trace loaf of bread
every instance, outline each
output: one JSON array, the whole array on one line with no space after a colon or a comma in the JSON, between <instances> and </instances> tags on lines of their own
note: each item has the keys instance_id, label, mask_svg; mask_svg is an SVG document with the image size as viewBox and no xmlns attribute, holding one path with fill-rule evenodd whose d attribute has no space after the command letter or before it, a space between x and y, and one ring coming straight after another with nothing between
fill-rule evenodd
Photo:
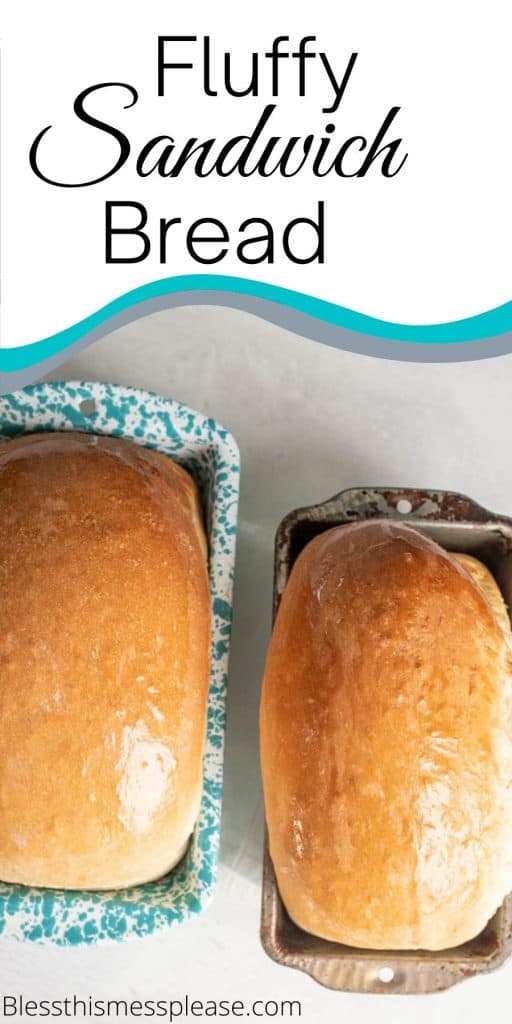
<instances>
[{"instance_id":1,"label":"loaf of bread","mask_svg":"<svg viewBox=\"0 0 512 1024\"><path fill-rule=\"evenodd\" d=\"M270 851L282 900L292 920L306 932L349 946L391 950L412 949L440 950L458 945L480 933L512 887L512 674L510 625L501 595L490 572L472 557L455 557L408 526L389 521L373 521L331 528L308 543L295 562L279 609L267 659L261 705L261 754Z\"/></svg>"},{"instance_id":2,"label":"loaf of bread","mask_svg":"<svg viewBox=\"0 0 512 1024\"><path fill-rule=\"evenodd\" d=\"M196 487L188 473L165 456L122 440L76 433L30 435L0 444L0 880L44 887L100 889L129 886L162 876L182 857L198 814L202 787L202 763L209 678L210 610L205 537Z\"/></svg>"}]
</instances>

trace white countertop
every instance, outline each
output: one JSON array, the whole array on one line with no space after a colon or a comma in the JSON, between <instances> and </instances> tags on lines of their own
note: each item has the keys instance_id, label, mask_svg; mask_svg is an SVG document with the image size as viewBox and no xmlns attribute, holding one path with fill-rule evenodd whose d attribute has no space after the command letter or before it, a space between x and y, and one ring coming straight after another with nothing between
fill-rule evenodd
<instances>
[{"instance_id":1,"label":"white countertop","mask_svg":"<svg viewBox=\"0 0 512 1024\"><path fill-rule=\"evenodd\" d=\"M293 335L246 314L221 308L194 307L155 314L121 329L64 364L52 377L109 380L148 388L177 399L219 420L232 431L240 446L242 461L240 522L230 678L221 869L214 901L205 915L167 934L125 944L62 950L0 941L0 993L23 993L26 998L61 998L67 995L136 999L180 999L187 993L194 999L301 1000L303 1022L374 1021L396 1024L411 1017L420 1024L436 1013L438 1021L470 1024L491 1013L495 1020L508 1019L507 993L512 987L512 962L494 974L470 980L442 995L421 997L361 996L330 993L302 974L276 965L263 954L258 935L263 818L258 765L257 714L261 673L271 616L273 537L280 518L292 508L322 500L344 487L373 484L443 488L464 492L493 510L512 514L512 476L508 476L512 437L510 387L512 356L476 363L441 365L388 362L331 350Z\"/></svg>"}]
</instances>

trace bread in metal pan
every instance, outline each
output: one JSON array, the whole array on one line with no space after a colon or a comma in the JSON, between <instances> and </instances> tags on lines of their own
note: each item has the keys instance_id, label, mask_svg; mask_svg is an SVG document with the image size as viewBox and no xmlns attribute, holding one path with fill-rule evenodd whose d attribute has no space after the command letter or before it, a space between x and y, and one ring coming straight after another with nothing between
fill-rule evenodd
<instances>
[{"instance_id":1,"label":"bread in metal pan","mask_svg":"<svg viewBox=\"0 0 512 1024\"><path fill-rule=\"evenodd\" d=\"M267 658L261 705L261 753L270 851L282 899L292 920L305 931L335 942L370 949L443 949L458 945L478 935L512 887L512 674L510 625L500 592L490 572L472 557L455 557L408 526L391 521L372 521L333 528L314 538L298 556L281 602Z\"/></svg>"},{"instance_id":2,"label":"bread in metal pan","mask_svg":"<svg viewBox=\"0 0 512 1024\"><path fill-rule=\"evenodd\" d=\"M77 433L30 435L0 444L0 880L44 887L104 889L129 886L162 876L181 858L194 825L200 804L209 671L210 611L205 539L196 487L189 474L164 455L123 440Z\"/></svg>"}]
</instances>

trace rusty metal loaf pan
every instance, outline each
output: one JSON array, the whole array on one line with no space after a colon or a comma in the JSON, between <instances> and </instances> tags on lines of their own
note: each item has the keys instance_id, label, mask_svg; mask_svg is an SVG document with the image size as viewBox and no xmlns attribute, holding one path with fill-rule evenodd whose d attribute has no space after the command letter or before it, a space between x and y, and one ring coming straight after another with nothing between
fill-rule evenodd
<instances>
[{"instance_id":1,"label":"rusty metal loaf pan","mask_svg":"<svg viewBox=\"0 0 512 1024\"><path fill-rule=\"evenodd\" d=\"M416 994L443 990L468 977L493 970L503 964L512 951L512 895L508 897L482 933L471 941L453 949L438 952L408 951L394 952L362 950L323 940L302 931L288 917L279 895L266 837L265 842L262 899L261 940L266 953L279 964L300 969L325 986L341 991L365 993ZM389 488L359 488L344 491L322 504L293 511L283 519L276 534L274 592L274 618L295 558L311 538L334 525L385 517L407 522L448 550L472 554L488 566L498 583L510 611L512 604L512 519L491 513L463 495L448 492Z\"/></svg>"}]
</instances>

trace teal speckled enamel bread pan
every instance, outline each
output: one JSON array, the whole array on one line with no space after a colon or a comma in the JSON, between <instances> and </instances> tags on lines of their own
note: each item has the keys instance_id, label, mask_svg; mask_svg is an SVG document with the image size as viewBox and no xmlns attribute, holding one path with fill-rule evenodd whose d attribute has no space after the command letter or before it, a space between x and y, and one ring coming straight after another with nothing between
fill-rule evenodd
<instances>
[{"instance_id":1,"label":"teal speckled enamel bread pan","mask_svg":"<svg viewBox=\"0 0 512 1024\"><path fill-rule=\"evenodd\" d=\"M239 483L239 457L236 443L228 432L213 421L172 400L138 390L106 383L42 383L0 398L0 434L4 439L36 431L77 430L126 438L168 454L192 473L201 493L209 545L209 567L212 613L212 650L206 741L203 764L204 786L199 816L185 857L172 872L160 880L122 891L94 892L28 888L0 882L0 935L27 941L72 945L147 935L181 922L206 907L215 883L219 847L227 674Z\"/></svg>"}]
</instances>

